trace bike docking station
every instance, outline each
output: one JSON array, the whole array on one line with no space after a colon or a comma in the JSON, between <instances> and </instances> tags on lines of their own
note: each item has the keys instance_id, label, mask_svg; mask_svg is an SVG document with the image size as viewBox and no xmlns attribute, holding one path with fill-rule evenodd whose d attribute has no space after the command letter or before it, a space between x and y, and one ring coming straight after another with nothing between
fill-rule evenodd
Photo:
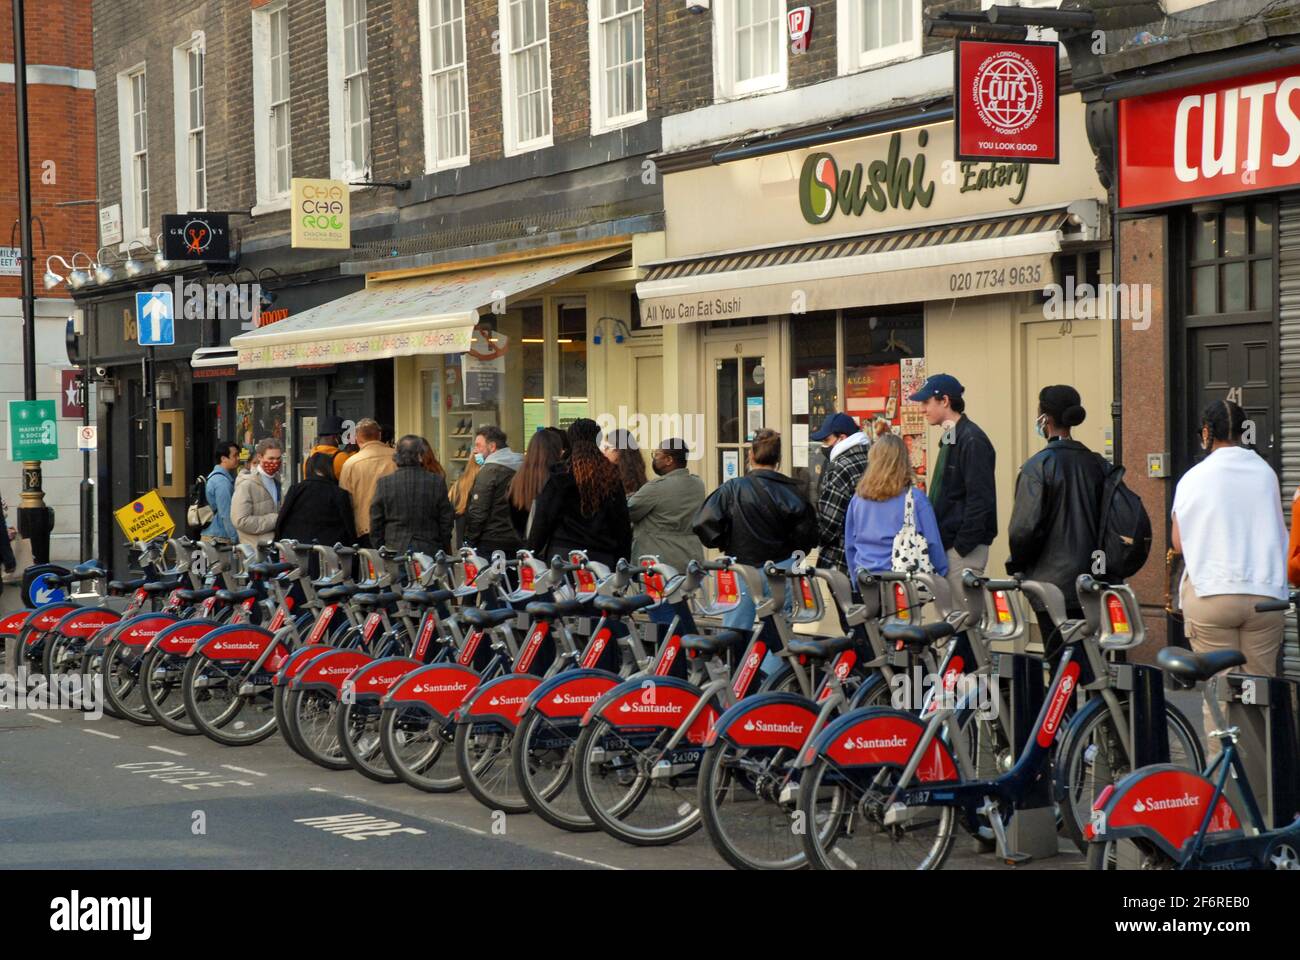
<instances>
[{"instance_id":1,"label":"bike docking station","mask_svg":"<svg viewBox=\"0 0 1300 960\"><path fill-rule=\"evenodd\" d=\"M1056 623L1065 621L1063 598L1057 588L1025 581L986 579L982 588L965 588L968 610L975 610L977 602L983 607L984 620L981 628L992 646L1012 646L1010 651L997 651L995 669L1002 705L1008 711L1006 726L1010 738L1009 763L1022 756L1046 702L1047 674L1044 658L1028 651L1029 630L1022 612L1024 606L1012 594L1027 594L1046 605ZM1058 830L1050 777L1043 776L1015 806L1005 829L1005 861L1012 866L1059 855ZM999 762L997 776L1007 770Z\"/></svg>"},{"instance_id":2,"label":"bike docking station","mask_svg":"<svg viewBox=\"0 0 1300 960\"><path fill-rule=\"evenodd\" d=\"M1297 708L1297 683L1281 678L1228 673L1216 685L1216 695L1230 728L1236 728L1239 757L1256 794L1266 824L1275 829L1290 826L1300 809L1300 712ZM1237 809L1247 809L1235 775L1225 787Z\"/></svg>"}]
</instances>

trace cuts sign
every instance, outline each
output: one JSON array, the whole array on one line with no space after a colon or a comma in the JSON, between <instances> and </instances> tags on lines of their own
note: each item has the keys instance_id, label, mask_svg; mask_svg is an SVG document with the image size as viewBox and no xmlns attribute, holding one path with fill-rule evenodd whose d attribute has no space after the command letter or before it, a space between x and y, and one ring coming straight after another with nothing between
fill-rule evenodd
<instances>
[{"instance_id":1,"label":"cuts sign","mask_svg":"<svg viewBox=\"0 0 1300 960\"><path fill-rule=\"evenodd\" d=\"M1300 183L1300 66L1295 66L1123 100L1119 106L1119 205L1125 209L1285 187Z\"/></svg>"},{"instance_id":2,"label":"cuts sign","mask_svg":"<svg viewBox=\"0 0 1300 960\"><path fill-rule=\"evenodd\" d=\"M955 60L956 122L955 152L957 160L1008 160L1054 164L1060 162L1057 66L1057 43L958 40Z\"/></svg>"}]
</instances>

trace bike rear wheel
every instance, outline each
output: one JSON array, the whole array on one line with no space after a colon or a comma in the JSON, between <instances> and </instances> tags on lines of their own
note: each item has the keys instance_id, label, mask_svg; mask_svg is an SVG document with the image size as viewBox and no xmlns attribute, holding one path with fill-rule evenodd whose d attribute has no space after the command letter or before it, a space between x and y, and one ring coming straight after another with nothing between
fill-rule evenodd
<instances>
[{"instance_id":1,"label":"bike rear wheel","mask_svg":"<svg viewBox=\"0 0 1300 960\"><path fill-rule=\"evenodd\" d=\"M172 732L182 735L198 735L201 731L186 715L182 687L185 659L156 649L146 652L140 663L141 695L145 708L158 724Z\"/></svg>"},{"instance_id":2,"label":"bike rear wheel","mask_svg":"<svg viewBox=\"0 0 1300 960\"><path fill-rule=\"evenodd\" d=\"M724 860L737 869L774 870L803 869L807 863L800 832L803 827L794 802L799 784L796 770L792 766L797 757L794 751L779 747L739 747L721 738L706 750L700 770L699 800L706 834ZM783 787L793 787L795 791L782 798Z\"/></svg>"},{"instance_id":3,"label":"bike rear wheel","mask_svg":"<svg viewBox=\"0 0 1300 960\"><path fill-rule=\"evenodd\" d=\"M331 691L312 689L291 690L288 697L286 713L303 756L325 769L336 770L346 770L352 767L343 753L338 741L336 712L340 704Z\"/></svg>"},{"instance_id":4,"label":"bike rear wheel","mask_svg":"<svg viewBox=\"0 0 1300 960\"><path fill-rule=\"evenodd\" d=\"M276 722L271 701L269 683L254 685L253 661L213 660L195 651L188 659L182 678L186 714L200 731L214 741L229 746L244 746L264 741L275 732ZM255 686L251 692L245 692L245 686Z\"/></svg>"},{"instance_id":5,"label":"bike rear wheel","mask_svg":"<svg viewBox=\"0 0 1300 960\"><path fill-rule=\"evenodd\" d=\"M515 731L498 721L482 720L458 723L456 729L454 747L456 761L461 780L468 791L489 809L509 814L526 813L530 808L519 789L511 758L511 747Z\"/></svg>"},{"instance_id":6,"label":"bike rear wheel","mask_svg":"<svg viewBox=\"0 0 1300 960\"><path fill-rule=\"evenodd\" d=\"M550 718L531 708L521 720L514 736L512 754L516 780L521 793L535 814L553 826L573 832L588 832L600 829L585 812L578 794L573 771L576 743L581 729L579 717Z\"/></svg>"},{"instance_id":7,"label":"bike rear wheel","mask_svg":"<svg viewBox=\"0 0 1300 960\"><path fill-rule=\"evenodd\" d=\"M379 727L381 747L389 766L402 782L426 792L437 793L455 792L463 787L455 759L453 728L424 708L409 706L389 706L383 708Z\"/></svg>"},{"instance_id":8,"label":"bike rear wheel","mask_svg":"<svg viewBox=\"0 0 1300 960\"><path fill-rule=\"evenodd\" d=\"M396 783L399 779L388 764L380 742L379 728L381 711L377 703L353 703L341 704L336 711L336 736L340 751L353 768L371 780L383 783Z\"/></svg>"},{"instance_id":9,"label":"bike rear wheel","mask_svg":"<svg viewBox=\"0 0 1300 960\"><path fill-rule=\"evenodd\" d=\"M884 805L903 771L895 767L840 769L822 754L803 772L799 808L808 827L801 836L810 867L827 870L940 870L952 848L957 820L955 808L946 806L921 808L905 811L910 815L902 826L884 823Z\"/></svg>"},{"instance_id":10,"label":"bike rear wheel","mask_svg":"<svg viewBox=\"0 0 1300 960\"><path fill-rule=\"evenodd\" d=\"M595 717L584 727L575 749L574 767L579 798L589 817L603 830L620 841L639 846L654 846L675 843L698 830L702 822L697 798L698 768L704 750L700 746L677 747L673 757L664 757L662 747L675 731L670 728L619 728L602 717ZM662 759L670 764L665 772L655 776L655 767Z\"/></svg>"}]
</instances>

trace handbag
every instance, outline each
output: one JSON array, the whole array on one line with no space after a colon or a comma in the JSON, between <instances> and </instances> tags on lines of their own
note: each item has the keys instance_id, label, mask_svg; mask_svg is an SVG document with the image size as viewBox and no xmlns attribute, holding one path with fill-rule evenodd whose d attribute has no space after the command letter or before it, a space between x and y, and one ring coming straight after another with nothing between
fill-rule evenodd
<instances>
[{"instance_id":1,"label":"handbag","mask_svg":"<svg viewBox=\"0 0 1300 960\"><path fill-rule=\"evenodd\" d=\"M1170 548L1166 554L1165 602L1164 607L1167 618L1167 633L1166 642L1168 646L1190 649L1190 642L1187 636L1183 611L1181 605L1181 586L1184 575L1185 565L1184 556Z\"/></svg>"},{"instance_id":2,"label":"handbag","mask_svg":"<svg viewBox=\"0 0 1300 960\"><path fill-rule=\"evenodd\" d=\"M934 568L929 556L929 544L927 538L917 529L913 499L914 488L909 487L906 497L903 524L893 540L891 555L891 569L896 572L905 572L934 573Z\"/></svg>"}]
</instances>

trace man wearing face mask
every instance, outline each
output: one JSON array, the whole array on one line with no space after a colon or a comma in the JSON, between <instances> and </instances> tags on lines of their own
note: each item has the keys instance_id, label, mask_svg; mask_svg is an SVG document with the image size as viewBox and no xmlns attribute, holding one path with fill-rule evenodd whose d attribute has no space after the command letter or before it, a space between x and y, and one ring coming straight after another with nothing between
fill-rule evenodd
<instances>
[{"instance_id":1,"label":"man wearing face mask","mask_svg":"<svg viewBox=\"0 0 1300 960\"><path fill-rule=\"evenodd\" d=\"M474 482L466 511L463 538L465 544L474 546L482 556L490 557L493 551L502 550L510 560L523 545L513 524L509 500L509 488L516 472L523 463L523 456L509 449L505 432L495 425L480 426L475 438L473 456L480 468Z\"/></svg>"},{"instance_id":2,"label":"man wearing face mask","mask_svg":"<svg viewBox=\"0 0 1300 960\"><path fill-rule=\"evenodd\" d=\"M1104 459L1070 436L1072 428L1082 423L1086 416L1078 391L1070 385L1052 385L1040 390L1036 430L1047 446L1025 462L1018 476L1012 515L1008 532L1010 556L1007 562L1008 573L1021 573L1028 579L1056 584L1064 595L1067 616L1080 619L1083 615L1075 586L1078 575L1092 572L1093 554L1099 548L1100 498L1107 472ZM1042 637L1050 655L1057 644L1055 627L1045 611L1037 611Z\"/></svg>"},{"instance_id":3,"label":"man wearing face mask","mask_svg":"<svg viewBox=\"0 0 1300 960\"><path fill-rule=\"evenodd\" d=\"M279 479L283 454L279 441L269 438L258 442L254 457L254 464L248 473L239 476L231 504L231 519L241 542L254 546L272 541L281 503L281 489Z\"/></svg>"},{"instance_id":4,"label":"man wearing face mask","mask_svg":"<svg viewBox=\"0 0 1300 960\"><path fill-rule=\"evenodd\" d=\"M687 469L688 449L684 439L671 438L663 441L652 453L652 467L655 477L628 497L628 507L633 529L631 558L634 562L643 556L654 556L684 575L690 560L704 561L704 549L692 527L693 518L706 499L705 483Z\"/></svg>"}]
</instances>

